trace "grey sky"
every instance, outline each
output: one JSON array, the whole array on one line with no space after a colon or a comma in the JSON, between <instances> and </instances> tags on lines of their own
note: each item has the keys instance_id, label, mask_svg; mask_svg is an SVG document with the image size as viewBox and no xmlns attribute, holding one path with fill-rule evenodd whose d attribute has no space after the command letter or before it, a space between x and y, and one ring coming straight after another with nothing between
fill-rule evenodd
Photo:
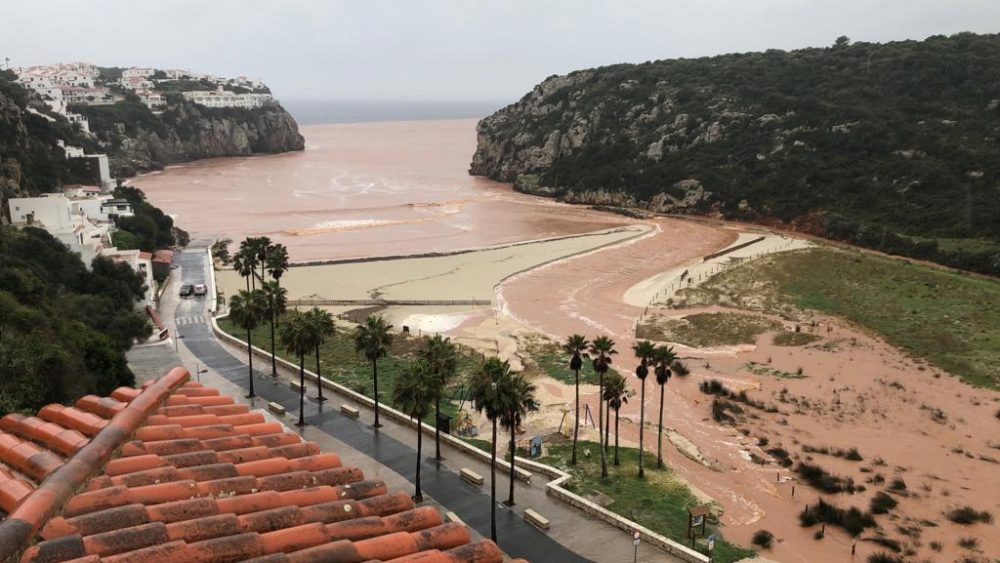
<instances>
[{"instance_id":1,"label":"grey sky","mask_svg":"<svg viewBox=\"0 0 1000 563\"><path fill-rule=\"evenodd\" d=\"M0 57L10 57L13 66L80 59L106 66L148 65L263 78L282 99L466 100L513 101L546 76L598 65L766 49L830 45L839 34L866 41L917 39L960 31L1000 32L1000 0L624 0L603 2L583 0L536 0L500 1L452 0L417 1L359 0L352 2L328 0L273 1L253 0L0 0Z\"/></svg>"}]
</instances>

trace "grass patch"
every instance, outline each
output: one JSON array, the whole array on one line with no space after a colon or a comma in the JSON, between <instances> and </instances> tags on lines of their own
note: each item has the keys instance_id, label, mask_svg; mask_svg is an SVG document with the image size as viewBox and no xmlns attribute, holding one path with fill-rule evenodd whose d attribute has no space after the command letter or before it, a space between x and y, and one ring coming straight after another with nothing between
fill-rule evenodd
<instances>
[{"instance_id":1,"label":"grass patch","mask_svg":"<svg viewBox=\"0 0 1000 563\"><path fill-rule=\"evenodd\" d=\"M337 334L325 341L320 350L320 357L322 376L368 397L373 397L372 366L364 357L354 351L353 330L339 325ZM389 356L379 361L379 401L396 406L391 401L392 391L396 380L428 337L405 336L397 334ZM442 400L441 412L452 417L454 426L457 422L458 408L462 398L459 394L466 376L477 369L481 361L481 356L470 349L459 346L459 358L457 374L446 389L447 400ZM256 328L253 334L253 345L266 350L270 349L269 325ZM242 340L246 340L246 331L236 326L226 317L218 321L220 329ZM280 340L276 346L277 356L297 365L298 359L281 349ZM255 368L265 372L270 370L269 360L255 358ZM315 356L311 354L305 358L305 369L315 371ZM434 415L432 411L424 422L434 425ZM307 383L307 394L314 393L315 384Z\"/></svg>"},{"instance_id":2,"label":"grass patch","mask_svg":"<svg viewBox=\"0 0 1000 563\"><path fill-rule=\"evenodd\" d=\"M777 322L755 316L735 313L700 313L677 319L668 319L658 316L647 318L638 327L637 338L650 340L672 342L695 347L705 347L754 343L759 335L770 330L774 330L780 326Z\"/></svg>"},{"instance_id":3,"label":"grass patch","mask_svg":"<svg viewBox=\"0 0 1000 563\"><path fill-rule=\"evenodd\" d=\"M534 369L567 385L575 385L575 373L568 368L571 356L564 351L561 346L553 342L537 337L527 337L524 342L524 350L527 357L529 369ZM592 363L584 357L583 365L580 371L580 382L595 385L599 384L599 375L593 370Z\"/></svg>"},{"instance_id":4,"label":"grass patch","mask_svg":"<svg viewBox=\"0 0 1000 563\"><path fill-rule=\"evenodd\" d=\"M781 346L804 346L820 340L820 336L809 333L789 331L783 331L776 334L772 341L774 345Z\"/></svg>"},{"instance_id":5,"label":"grass patch","mask_svg":"<svg viewBox=\"0 0 1000 563\"><path fill-rule=\"evenodd\" d=\"M768 365L757 362L751 361L746 363L743 367L755 375L760 376L768 376L783 379L802 379L808 377L802 372L801 368L794 373L774 368Z\"/></svg>"},{"instance_id":6,"label":"grass patch","mask_svg":"<svg viewBox=\"0 0 1000 563\"><path fill-rule=\"evenodd\" d=\"M906 261L827 247L821 247L800 251L781 253L733 268L711 278L700 288L688 290L678 305L719 303L795 317L800 310L808 309L842 317L881 335L891 344L929 361L973 386L1000 389L1000 314L1000 282L911 263Z\"/></svg>"},{"instance_id":7,"label":"grass patch","mask_svg":"<svg viewBox=\"0 0 1000 563\"><path fill-rule=\"evenodd\" d=\"M578 447L591 449L596 454L589 457L579 456L577 466L569 465L572 445L552 445L547 448L544 456L539 461L559 468L571 474L573 478L564 486L577 494L585 496L600 492L614 500L609 509L676 541L691 545L686 538L688 520L687 509L702 504L670 469L660 470L655 467L655 456L646 451L645 461L653 463L646 463L646 477L642 480L636 479L638 450L634 448L620 448L621 465L616 467L609 463L609 478L605 480L600 479L599 444L581 441ZM717 540L715 544L714 562L733 562L754 555L753 551L729 543L724 540Z\"/></svg>"}]
</instances>

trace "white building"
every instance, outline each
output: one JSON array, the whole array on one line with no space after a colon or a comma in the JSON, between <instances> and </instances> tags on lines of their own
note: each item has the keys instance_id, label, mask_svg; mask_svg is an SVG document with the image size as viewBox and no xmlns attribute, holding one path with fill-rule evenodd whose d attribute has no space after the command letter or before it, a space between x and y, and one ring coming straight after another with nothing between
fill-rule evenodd
<instances>
[{"instance_id":1,"label":"white building","mask_svg":"<svg viewBox=\"0 0 1000 563\"><path fill-rule=\"evenodd\" d=\"M114 261L127 264L143 278L145 289L144 296L142 300L136 303L136 308L142 310L148 308L156 309L155 290L156 286L153 276L151 259L153 254L136 250L119 250L113 248L105 251L102 255L107 257Z\"/></svg>"},{"instance_id":2,"label":"white building","mask_svg":"<svg viewBox=\"0 0 1000 563\"><path fill-rule=\"evenodd\" d=\"M108 88L104 87L91 87L91 88L71 86L62 88L62 95L67 105L77 104L82 105L109 105L115 102L114 96Z\"/></svg>"},{"instance_id":3,"label":"white building","mask_svg":"<svg viewBox=\"0 0 1000 563\"><path fill-rule=\"evenodd\" d=\"M219 87L216 91L191 91L182 93L185 98L194 103L213 108L257 108L273 101L272 95L266 94L259 94L253 93L241 94L237 94Z\"/></svg>"},{"instance_id":4,"label":"white building","mask_svg":"<svg viewBox=\"0 0 1000 563\"><path fill-rule=\"evenodd\" d=\"M142 102L151 110L158 110L166 107L166 99L164 95L152 90L148 90L144 91L137 91L136 93Z\"/></svg>"},{"instance_id":5,"label":"white building","mask_svg":"<svg viewBox=\"0 0 1000 563\"><path fill-rule=\"evenodd\" d=\"M74 252L79 253L85 265L89 268L94 258L111 246L110 234L113 227L110 223L96 223L88 219L79 202L60 193L31 198L11 198L8 203L11 220L14 225L20 227L32 226L44 229Z\"/></svg>"},{"instance_id":6,"label":"white building","mask_svg":"<svg viewBox=\"0 0 1000 563\"><path fill-rule=\"evenodd\" d=\"M123 77L118 82L123 88L131 90L148 90L154 88L154 82L144 77Z\"/></svg>"},{"instance_id":7,"label":"white building","mask_svg":"<svg viewBox=\"0 0 1000 563\"><path fill-rule=\"evenodd\" d=\"M78 124L84 132L90 133L89 124L89 120L84 116L79 114L66 112L64 114L68 121L72 124Z\"/></svg>"},{"instance_id":8,"label":"white building","mask_svg":"<svg viewBox=\"0 0 1000 563\"><path fill-rule=\"evenodd\" d=\"M155 68L131 67L123 71L122 76L123 79L132 78L147 78L151 76L155 73Z\"/></svg>"}]
</instances>

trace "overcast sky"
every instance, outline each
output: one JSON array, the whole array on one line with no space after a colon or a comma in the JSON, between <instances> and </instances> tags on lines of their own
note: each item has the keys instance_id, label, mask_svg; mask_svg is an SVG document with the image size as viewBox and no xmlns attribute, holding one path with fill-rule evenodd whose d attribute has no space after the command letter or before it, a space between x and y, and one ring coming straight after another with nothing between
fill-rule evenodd
<instances>
[{"instance_id":1,"label":"overcast sky","mask_svg":"<svg viewBox=\"0 0 1000 563\"><path fill-rule=\"evenodd\" d=\"M0 0L0 58L10 57L12 66L82 60L105 66L145 65L265 79L280 99L294 100L513 101L548 75L605 64L778 48L783 49L829 45L841 34L856 40L879 42L966 31L989 33L1000 31L1000 0L619 0L603 2L582 0L427 0L285 1L241 0Z\"/></svg>"}]
</instances>

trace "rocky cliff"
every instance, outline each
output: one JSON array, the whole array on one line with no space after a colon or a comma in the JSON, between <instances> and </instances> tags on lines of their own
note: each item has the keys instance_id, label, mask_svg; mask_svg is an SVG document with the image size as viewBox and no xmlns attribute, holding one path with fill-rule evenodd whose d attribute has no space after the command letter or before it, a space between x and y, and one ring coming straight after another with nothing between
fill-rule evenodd
<instances>
[{"instance_id":1,"label":"rocky cliff","mask_svg":"<svg viewBox=\"0 0 1000 563\"><path fill-rule=\"evenodd\" d=\"M137 102L121 102L113 106L95 106L75 108L89 118L91 127L101 147L108 153L113 173L126 176L174 163L200 159L228 156L242 156L303 150L304 140L293 117L276 102L254 109L222 108L209 108L191 103L175 96L162 113L154 114Z\"/></svg>"},{"instance_id":2,"label":"rocky cliff","mask_svg":"<svg viewBox=\"0 0 1000 563\"><path fill-rule=\"evenodd\" d=\"M546 79L517 102L480 121L477 146L470 173L513 183L518 190L588 204L637 207L659 212L698 213L786 226L885 250L983 271L1000 272L1000 87L1000 36L965 34L884 44L854 43L843 37L831 48L728 55L698 59L669 60L584 70ZM976 253L954 252L954 240L977 239L991 249Z\"/></svg>"}]
</instances>

